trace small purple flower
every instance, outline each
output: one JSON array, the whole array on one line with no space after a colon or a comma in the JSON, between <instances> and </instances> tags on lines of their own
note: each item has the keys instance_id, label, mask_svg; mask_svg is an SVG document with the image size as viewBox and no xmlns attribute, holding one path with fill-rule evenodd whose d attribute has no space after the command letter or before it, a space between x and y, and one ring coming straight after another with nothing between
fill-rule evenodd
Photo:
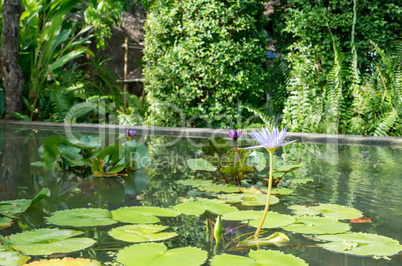
<instances>
[{"instance_id":1,"label":"small purple flower","mask_svg":"<svg viewBox=\"0 0 402 266\"><path fill-rule=\"evenodd\" d=\"M137 133L138 132L134 130L130 130L126 129L125 132L126 136L130 139L136 135Z\"/></svg>"},{"instance_id":2,"label":"small purple flower","mask_svg":"<svg viewBox=\"0 0 402 266\"><path fill-rule=\"evenodd\" d=\"M228 226L225 230L226 233L232 233L230 234L239 233L239 231L236 227L236 229L232 229L231 226Z\"/></svg>"},{"instance_id":3,"label":"small purple flower","mask_svg":"<svg viewBox=\"0 0 402 266\"><path fill-rule=\"evenodd\" d=\"M237 141L238 137L239 139L242 133L242 131L240 130L231 130L227 132L227 135L235 141Z\"/></svg>"}]
</instances>

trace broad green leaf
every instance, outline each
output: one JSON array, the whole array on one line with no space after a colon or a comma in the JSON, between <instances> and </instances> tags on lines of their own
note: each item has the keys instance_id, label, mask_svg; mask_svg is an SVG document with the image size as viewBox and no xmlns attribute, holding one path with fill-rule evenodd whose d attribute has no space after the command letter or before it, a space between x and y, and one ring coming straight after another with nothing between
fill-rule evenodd
<instances>
[{"instance_id":1,"label":"broad green leaf","mask_svg":"<svg viewBox=\"0 0 402 266\"><path fill-rule=\"evenodd\" d=\"M252 220L261 218L263 214L263 211L246 210L244 211L237 211L229 213L224 214L222 217L223 220L242 221Z\"/></svg>"},{"instance_id":2,"label":"broad green leaf","mask_svg":"<svg viewBox=\"0 0 402 266\"><path fill-rule=\"evenodd\" d=\"M12 220L8 218L2 217L0 217L0 230L4 228L10 227L12 224Z\"/></svg>"},{"instance_id":3,"label":"broad green leaf","mask_svg":"<svg viewBox=\"0 0 402 266\"><path fill-rule=\"evenodd\" d=\"M99 137L97 137L93 135L84 135L78 140L70 140L70 143L74 144L74 146L79 148L82 149L93 149L101 147L101 143Z\"/></svg>"},{"instance_id":4,"label":"broad green leaf","mask_svg":"<svg viewBox=\"0 0 402 266\"><path fill-rule=\"evenodd\" d=\"M195 179L183 179L185 180L180 180L174 181L177 183L186 186L190 186L194 187L206 185L212 184L212 182L211 180Z\"/></svg>"},{"instance_id":5,"label":"broad green leaf","mask_svg":"<svg viewBox=\"0 0 402 266\"><path fill-rule=\"evenodd\" d=\"M192 247L177 248L168 250L164 244L160 243L144 243L130 246L118 251L116 261L127 266L138 266L142 265L155 266L175 266L179 265L194 266L202 265L206 260L208 256L207 252L198 248Z\"/></svg>"},{"instance_id":6,"label":"broad green leaf","mask_svg":"<svg viewBox=\"0 0 402 266\"><path fill-rule=\"evenodd\" d=\"M241 241L238 243L237 248L246 249L255 248L259 249L260 247L267 246L281 246L286 245L284 244L290 241L290 240L285 234L280 232L277 232L265 238L260 238Z\"/></svg>"},{"instance_id":7,"label":"broad green leaf","mask_svg":"<svg viewBox=\"0 0 402 266\"><path fill-rule=\"evenodd\" d=\"M23 265L32 257L28 256L25 256L14 250L3 245L1 246L0 247L0 266L18 266Z\"/></svg>"},{"instance_id":8,"label":"broad green leaf","mask_svg":"<svg viewBox=\"0 0 402 266\"><path fill-rule=\"evenodd\" d=\"M223 199L229 203L240 203L245 206L265 206L267 199L267 195L265 194L243 193L239 194L224 194L218 195L217 194L218 198ZM271 196L270 201L270 205L273 205L279 202L279 200L276 196L272 195Z\"/></svg>"},{"instance_id":9,"label":"broad green leaf","mask_svg":"<svg viewBox=\"0 0 402 266\"><path fill-rule=\"evenodd\" d=\"M282 228L295 222L295 218L294 217L289 215L281 214L274 212L268 212L266 218L262 227L263 228L271 229L274 228L282 227ZM259 225L262 218L262 214L261 217L250 221L249 225L257 228Z\"/></svg>"},{"instance_id":10,"label":"broad green leaf","mask_svg":"<svg viewBox=\"0 0 402 266\"><path fill-rule=\"evenodd\" d=\"M219 155L219 157L223 157L228 152L229 148L229 144L225 139L221 138L217 137L219 138L209 139L211 140L206 140L203 145L202 150L206 155L213 156Z\"/></svg>"},{"instance_id":11,"label":"broad green leaf","mask_svg":"<svg viewBox=\"0 0 402 266\"><path fill-rule=\"evenodd\" d=\"M323 234L336 234L343 233L350 230L350 226L348 224L340 222L336 219L332 218L316 217L296 217L296 222L285 227L282 229L289 231L297 233L308 234L314 234L318 235Z\"/></svg>"},{"instance_id":12,"label":"broad green leaf","mask_svg":"<svg viewBox=\"0 0 402 266\"><path fill-rule=\"evenodd\" d=\"M135 243L143 242L147 242L158 241L169 239L178 235L174 232L160 232L167 228L166 226L158 225L146 225L142 224L140 225L128 225L115 228L109 231L109 235L118 240Z\"/></svg>"},{"instance_id":13,"label":"broad green leaf","mask_svg":"<svg viewBox=\"0 0 402 266\"><path fill-rule=\"evenodd\" d=\"M251 166L245 164L241 164L233 165L235 164L231 164L229 165L225 165L221 170L222 173L228 175L232 177L236 177L239 173L242 174L253 172L256 170Z\"/></svg>"},{"instance_id":14,"label":"broad green leaf","mask_svg":"<svg viewBox=\"0 0 402 266\"><path fill-rule=\"evenodd\" d=\"M402 251L402 247L397 240L383 236L375 234L361 233L347 233L343 234L331 235L320 236L316 236L316 239L322 241L332 241L324 244L319 244L319 246L331 251L354 255L365 256L390 256L395 255Z\"/></svg>"},{"instance_id":15,"label":"broad green leaf","mask_svg":"<svg viewBox=\"0 0 402 266\"><path fill-rule=\"evenodd\" d=\"M83 208L79 209L75 209L58 211L54 213L51 217L47 218L48 222L56 225L63 226L85 227L90 226L99 226L110 225L116 223L116 221L112 219L112 216L109 210L103 209L96 209Z\"/></svg>"},{"instance_id":16,"label":"broad green leaf","mask_svg":"<svg viewBox=\"0 0 402 266\"><path fill-rule=\"evenodd\" d=\"M207 161L203 159L190 159L187 161L187 165L188 165L190 169L195 171L197 170L214 171L216 170L216 167L215 167Z\"/></svg>"},{"instance_id":17,"label":"broad green leaf","mask_svg":"<svg viewBox=\"0 0 402 266\"><path fill-rule=\"evenodd\" d=\"M189 215L200 215L207 211L220 215L226 214L227 213L236 211L237 209L236 207L225 204L219 202L207 201L195 201L191 202L186 202L179 204L174 207L174 209L184 214Z\"/></svg>"},{"instance_id":18,"label":"broad green leaf","mask_svg":"<svg viewBox=\"0 0 402 266\"><path fill-rule=\"evenodd\" d=\"M277 194L281 195L292 194L293 192L293 190L288 188L281 188L275 187L277 188L272 188L271 191L272 194Z\"/></svg>"},{"instance_id":19,"label":"broad green leaf","mask_svg":"<svg viewBox=\"0 0 402 266\"><path fill-rule=\"evenodd\" d=\"M363 216L362 212L354 208L349 207L335 204L320 204L317 206L312 206L294 205L289 207L295 214L300 216L305 215L317 215L322 214L324 217L335 218L339 220L353 219L358 218Z\"/></svg>"},{"instance_id":20,"label":"broad green leaf","mask_svg":"<svg viewBox=\"0 0 402 266\"><path fill-rule=\"evenodd\" d=\"M130 206L132 207L123 207L116 210L114 211L129 212L136 212L144 214L152 215L160 217L175 217L179 215L180 215L180 213L172 209L157 207L136 206L135 206Z\"/></svg>"},{"instance_id":21,"label":"broad green leaf","mask_svg":"<svg viewBox=\"0 0 402 266\"><path fill-rule=\"evenodd\" d=\"M286 254L279 251L273 250L251 250L249 253L249 258L241 256L235 255L224 254L215 256L211 259L211 266L225 266L240 265L244 266L253 265L257 266L258 265L290 265L294 266L303 265L308 265L305 261L301 259L290 254Z\"/></svg>"},{"instance_id":22,"label":"broad green leaf","mask_svg":"<svg viewBox=\"0 0 402 266\"><path fill-rule=\"evenodd\" d=\"M87 238L70 238L83 233L80 231L52 229L37 229L39 230L27 231L9 236L10 246L15 249L20 251L25 254L32 255L48 255L56 253L69 253L87 248L93 245L97 241Z\"/></svg>"},{"instance_id":23,"label":"broad green leaf","mask_svg":"<svg viewBox=\"0 0 402 266\"><path fill-rule=\"evenodd\" d=\"M249 158L247 164L250 166L255 167L256 170L260 172L260 171L264 170L267 165L267 162L263 153L261 152L253 151L249 156Z\"/></svg>"},{"instance_id":24,"label":"broad green leaf","mask_svg":"<svg viewBox=\"0 0 402 266\"><path fill-rule=\"evenodd\" d=\"M43 188L35 197L33 200L22 199L3 201L0 202L0 214L4 215L5 216L10 216L15 215L15 214L24 212L33 204L34 204L42 199L44 199L50 197L50 192L48 188Z\"/></svg>"},{"instance_id":25,"label":"broad green leaf","mask_svg":"<svg viewBox=\"0 0 402 266\"><path fill-rule=\"evenodd\" d=\"M53 71L58 68L61 67L70 61L79 57L83 55L88 49L89 48L81 47L83 48L78 48L70 52L56 60L49 66L49 70L52 71Z\"/></svg>"},{"instance_id":26,"label":"broad green leaf","mask_svg":"<svg viewBox=\"0 0 402 266\"><path fill-rule=\"evenodd\" d=\"M231 193L240 191L241 188L237 186L230 184L225 184L227 185L221 184L211 184L205 183L207 184L201 185L198 188L198 190L208 192L218 193L222 192L227 193Z\"/></svg>"},{"instance_id":27,"label":"broad green leaf","mask_svg":"<svg viewBox=\"0 0 402 266\"><path fill-rule=\"evenodd\" d=\"M128 169L135 171L135 170L144 168L150 165L150 155L148 150L146 146L142 143L136 140L132 140L132 141L125 143L126 152L125 159L128 164L128 166L127 164Z\"/></svg>"},{"instance_id":28,"label":"broad green leaf","mask_svg":"<svg viewBox=\"0 0 402 266\"><path fill-rule=\"evenodd\" d=\"M296 165L289 165L283 166L278 169L274 170L274 173L288 173L300 168L303 167L303 164L300 164Z\"/></svg>"},{"instance_id":29,"label":"broad green leaf","mask_svg":"<svg viewBox=\"0 0 402 266\"><path fill-rule=\"evenodd\" d=\"M133 209L129 209L132 207L124 207L116 210L112 211L113 219L114 219L120 222L127 223L156 223L160 221L157 217L148 213L143 213L139 210Z\"/></svg>"},{"instance_id":30,"label":"broad green leaf","mask_svg":"<svg viewBox=\"0 0 402 266\"><path fill-rule=\"evenodd\" d=\"M43 145L43 159L45 163L45 167L49 169L55 169L55 164L60 155L59 149L58 145L63 144L68 145L69 143L67 139L63 137L57 136L51 136L44 140Z\"/></svg>"}]
</instances>

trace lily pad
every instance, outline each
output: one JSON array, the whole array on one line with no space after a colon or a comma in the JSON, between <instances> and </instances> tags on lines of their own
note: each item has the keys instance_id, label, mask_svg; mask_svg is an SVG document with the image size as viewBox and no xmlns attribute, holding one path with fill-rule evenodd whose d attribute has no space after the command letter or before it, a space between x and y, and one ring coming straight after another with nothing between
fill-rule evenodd
<instances>
[{"instance_id":1,"label":"lily pad","mask_svg":"<svg viewBox=\"0 0 402 266\"><path fill-rule=\"evenodd\" d=\"M222 217L223 220L240 221L245 221L257 219L261 218L263 214L263 211L245 210L247 211L238 211L225 214Z\"/></svg>"},{"instance_id":2,"label":"lily pad","mask_svg":"<svg viewBox=\"0 0 402 266\"><path fill-rule=\"evenodd\" d=\"M263 194L241 193L243 194L236 194L218 195L219 198L225 200L229 203L240 203L245 206L265 206L267 199L267 194ZM270 205L271 205L275 204L279 202L279 200L276 196L272 195L271 194Z\"/></svg>"},{"instance_id":3,"label":"lily pad","mask_svg":"<svg viewBox=\"0 0 402 266\"><path fill-rule=\"evenodd\" d=\"M24 212L33 204L34 204L42 199L44 199L50 197L50 190L47 188L43 188L35 197L35 198L31 200L25 199L21 199L4 201L0 201L0 214L6 216L12 216L16 214Z\"/></svg>"},{"instance_id":4,"label":"lily pad","mask_svg":"<svg viewBox=\"0 0 402 266\"><path fill-rule=\"evenodd\" d=\"M135 243L145 242L158 241L169 239L178 235L174 232L160 232L167 228L166 226L158 225L146 225L140 224L142 225L128 225L115 228L109 231L109 235L118 240Z\"/></svg>"},{"instance_id":5,"label":"lily pad","mask_svg":"<svg viewBox=\"0 0 402 266\"><path fill-rule=\"evenodd\" d=\"M181 214L174 210L170 209L155 207L140 207L134 206L132 207L125 207L112 211L113 219L114 219L120 222L127 223L156 223L160 221L156 216L163 217L175 217Z\"/></svg>"},{"instance_id":6,"label":"lily pad","mask_svg":"<svg viewBox=\"0 0 402 266\"><path fill-rule=\"evenodd\" d=\"M20 251L25 254L32 255L48 255L56 253L69 253L87 248L93 245L96 241L89 238L70 238L82 234L82 231L53 229L45 229L41 229L14 234L9 236L9 241L8 245L15 249Z\"/></svg>"},{"instance_id":7,"label":"lily pad","mask_svg":"<svg viewBox=\"0 0 402 266\"><path fill-rule=\"evenodd\" d=\"M175 181L175 182L185 186L190 186L195 187L199 186L212 184L212 182L211 180L195 179L187 179L183 180L179 180Z\"/></svg>"},{"instance_id":8,"label":"lily pad","mask_svg":"<svg viewBox=\"0 0 402 266\"><path fill-rule=\"evenodd\" d=\"M293 190L288 188L272 188L271 193L272 194L277 194L281 195L292 194L293 192Z\"/></svg>"},{"instance_id":9,"label":"lily pad","mask_svg":"<svg viewBox=\"0 0 402 266\"><path fill-rule=\"evenodd\" d=\"M223 185L225 184L207 184L199 187L197 188L201 191L218 193L222 192L226 193L230 193L239 192L241 188L240 188L237 186L229 184Z\"/></svg>"},{"instance_id":10,"label":"lily pad","mask_svg":"<svg viewBox=\"0 0 402 266\"><path fill-rule=\"evenodd\" d=\"M340 222L336 219L332 218L318 217L297 217L295 223L282 228L285 230L297 233L310 234L318 234L316 235L325 234L336 234L343 233L351 229L348 224Z\"/></svg>"},{"instance_id":11,"label":"lily pad","mask_svg":"<svg viewBox=\"0 0 402 266\"><path fill-rule=\"evenodd\" d=\"M363 216L362 212L354 208L349 207L335 204L321 204L317 206L310 206L294 205L288 208L292 209L295 214L300 216L307 215L317 215L321 214L325 217L331 218L335 218L340 220L353 219L358 218Z\"/></svg>"},{"instance_id":12,"label":"lily pad","mask_svg":"<svg viewBox=\"0 0 402 266\"><path fill-rule=\"evenodd\" d=\"M260 238L252 239L241 241L238 243L237 248L246 249L255 248L259 249L264 246L280 246L278 247L285 245L285 243L289 242L290 240L284 233L278 232L276 232L265 238Z\"/></svg>"},{"instance_id":13,"label":"lily pad","mask_svg":"<svg viewBox=\"0 0 402 266\"><path fill-rule=\"evenodd\" d=\"M321 236L317 236L316 239L324 241L331 241L331 242L318 245L325 249L330 250L335 252L339 252L347 254L363 256L391 256L397 254L402 251L402 247L397 240L383 236L375 234L361 233L346 233L344 234L331 235Z\"/></svg>"},{"instance_id":14,"label":"lily pad","mask_svg":"<svg viewBox=\"0 0 402 266\"><path fill-rule=\"evenodd\" d=\"M247 163L247 164L253 167L259 172L260 172L265 169L266 165L267 167L267 162L263 153L261 152L254 151L249 155L249 159Z\"/></svg>"},{"instance_id":15,"label":"lily pad","mask_svg":"<svg viewBox=\"0 0 402 266\"><path fill-rule=\"evenodd\" d=\"M217 168L207 161L203 159L189 159L187 162L187 164L191 170L195 170L193 171L200 170L211 171L215 171Z\"/></svg>"},{"instance_id":16,"label":"lily pad","mask_svg":"<svg viewBox=\"0 0 402 266\"><path fill-rule=\"evenodd\" d=\"M279 251L273 250L251 250L249 253L249 258L241 256L235 255L224 254L213 257L211 261L211 266L242 265L242 266L255 265L290 265L294 266L303 265L308 265L305 261L301 259L290 254L286 254Z\"/></svg>"},{"instance_id":17,"label":"lily pad","mask_svg":"<svg viewBox=\"0 0 402 266\"><path fill-rule=\"evenodd\" d=\"M80 258L74 258L66 257L62 259L54 259L37 261L29 263L30 264L25 264L25 266L56 266L54 265L61 266L100 266L101 264L99 261L95 260Z\"/></svg>"},{"instance_id":18,"label":"lily pad","mask_svg":"<svg viewBox=\"0 0 402 266\"><path fill-rule=\"evenodd\" d=\"M167 248L163 243L145 243L143 244L138 244L127 247L121 250L117 254L116 261L127 266L140 266L144 265L151 266L174 266L178 265L195 266L201 265L207 260L207 252L198 248L192 247L177 248L169 250Z\"/></svg>"},{"instance_id":19,"label":"lily pad","mask_svg":"<svg viewBox=\"0 0 402 266\"><path fill-rule=\"evenodd\" d=\"M273 228L283 227L293 223L295 222L295 218L294 217L289 215L281 214L274 212L268 212L262 228L272 229ZM249 225L257 228L259 225L262 218L262 216L258 218L250 221Z\"/></svg>"},{"instance_id":20,"label":"lily pad","mask_svg":"<svg viewBox=\"0 0 402 266\"><path fill-rule=\"evenodd\" d=\"M25 256L18 252L12 249L5 246L0 246L0 265L3 266L15 266L24 265L30 258L30 256Z\"/></svg>"},{"instance_id":21,"label":"lily pad","mask_svg":"<svg viewBox=\"0 0 402 266\"><path fill-rule=\"evenodd\" d=\"M88 226L101 226L110 225L116 223L116 221L112 219L112 215L109 210L103 209L92 209L83 208L79 209L75 209L58 211L54 213L51 217L47 218L48 222L56 225L63 226L85 227Z\"/></svg>"},{"instance_id":22,"label":"lily pad","mask_svg":"<svg viewBox=\"0 0 402 266\"><path fill-rule=\"evenodd\" d=\"M12 224L12 220L8 218L2 217L0 217L0 230L11 226Z\"/></svg>"},{"instance_id":23,"label":"lily pad","mask_svg":"<svg viewBox=\"0 0 402 266\"><path fill-rule=\"evenodd\" d=\"M203 214L207 210L211 212L216 214L221 215L232 212L237 211L236 207L225 204L219 202L209 201L193 201L191 202L187 202L181 203L175 206L174 209L184 214L189 215L199 215Z\"/></svg>"}]
</instances>

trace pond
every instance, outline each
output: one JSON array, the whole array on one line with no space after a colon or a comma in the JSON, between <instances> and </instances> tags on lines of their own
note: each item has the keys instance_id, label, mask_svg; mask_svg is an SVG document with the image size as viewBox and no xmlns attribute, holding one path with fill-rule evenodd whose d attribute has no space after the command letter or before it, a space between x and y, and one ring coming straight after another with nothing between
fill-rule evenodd
<instances>
[{"instance_id":1,"label":"pond","mask_svg":"<svg viewBox=\"0 0 402 266\"><path fill-rule=\"evenodd\" d=\"M142 140L149 152L150 164L143 170L124 176L103 176L81 175L76 172L47 170L31 164L40 160L38 150L46 138L55 135L66 137L65 131L18 127L9 125L0 125L0 201L19 199L32 199L44 188L48 188L51 196L35 203L24 212L10 216L12 225L1 229L1 236L8 236L28 230L47 228L82 230L81 238L91 239L91 247L78 251L52 254L48 256L31 255L27 263L39 260L65 257L95 259L106 265L118 265L116 258L118 252L132 243L116 239L116 228L131 225L121 218L120 222L102 226L61 226L49 219L56 211L80 208L97 208L115 211L128 206L149 206L171 208L186 201L191 197L202 197L216 203L216 197L225 198L225 193L199 185L189 186L180 180L214 178L218 176L211 172L191 170L187 164L188 159L199 158L202 154L200 146L205 140L201 138L179 138L170 136L134 136ZM276 194L279 201L270 207L270 211L295 216L298 210L329 204L336 204L355 208L363 213L362 217L370 222L342 220L354 232L376 234L402 241L402 170L402 148L332 145L297 142L278 149L275 153L275 167L302 163L303 167L294 171L299 183L285 178L280 184L288 193ZM168 250L183 247L196 247L207 252L208 259L202 265L209 265L215 253L248 257L249 249L235 249L234 245L238 236L254 232L255 228L244 222L222 219L224 238L218 249L214 249L212 222L216 222L217 216L212 210L199 215L173 215L176 217L157 217L151 224L161 228L147 228L146 230L164 231L167 239L154 242L165 244ZM290 240L282 246L268 246L261 249L278 250L302 259L310 265L402 265L402 256L398 254L390 257L357 256L331 251L318 246L326 242L314 240L314 234L301 234L287 226L263 230L262 238L277 232L285 233ZM74 137L96 135L107 144L122 138L125 134L113 135L73 131ZM263 210L265 206L247 206L241 202L225 203L240 210ZM20 265L6 258L0 245L0 265ZM344 252L353 249L353 242L343 240ZM239 145L246 146L256 144L243 141ZM150 217L145 214L144 221ZM326 216L323 212L317 216ZM130 230L137 230L134 225ZM114 230L115 234L108 234Z\"/></svg>"}]
</instances>

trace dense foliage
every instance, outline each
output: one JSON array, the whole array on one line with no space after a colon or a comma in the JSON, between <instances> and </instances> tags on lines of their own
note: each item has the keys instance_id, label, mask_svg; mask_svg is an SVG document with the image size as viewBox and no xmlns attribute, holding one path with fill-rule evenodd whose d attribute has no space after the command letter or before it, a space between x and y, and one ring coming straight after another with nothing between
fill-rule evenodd
<instances>
[{"instance_id":1,"label":"dense foliage","mask_svg":"<svg viewBox=\"0 0 402 266\"><path fill-rule=\"evenodd\" d=\"M191 0L179 1L168 0L155 2L152 7L145 26L146 34L144 56L146 64L145 69L146 89L151 107L148 119L157 125L170 126L184 126L182 119L187 119L186 125L192 127L233 127L233 123L237 121L238 111L240 102L258 106L264 102L264 94L266 87L266 52L265 47L268 43L268 37L263 27L266 20L262 15L264 8L261 1L253 0L242 1L238 0L224 1Z\"/></svg>"}]
</instances>

